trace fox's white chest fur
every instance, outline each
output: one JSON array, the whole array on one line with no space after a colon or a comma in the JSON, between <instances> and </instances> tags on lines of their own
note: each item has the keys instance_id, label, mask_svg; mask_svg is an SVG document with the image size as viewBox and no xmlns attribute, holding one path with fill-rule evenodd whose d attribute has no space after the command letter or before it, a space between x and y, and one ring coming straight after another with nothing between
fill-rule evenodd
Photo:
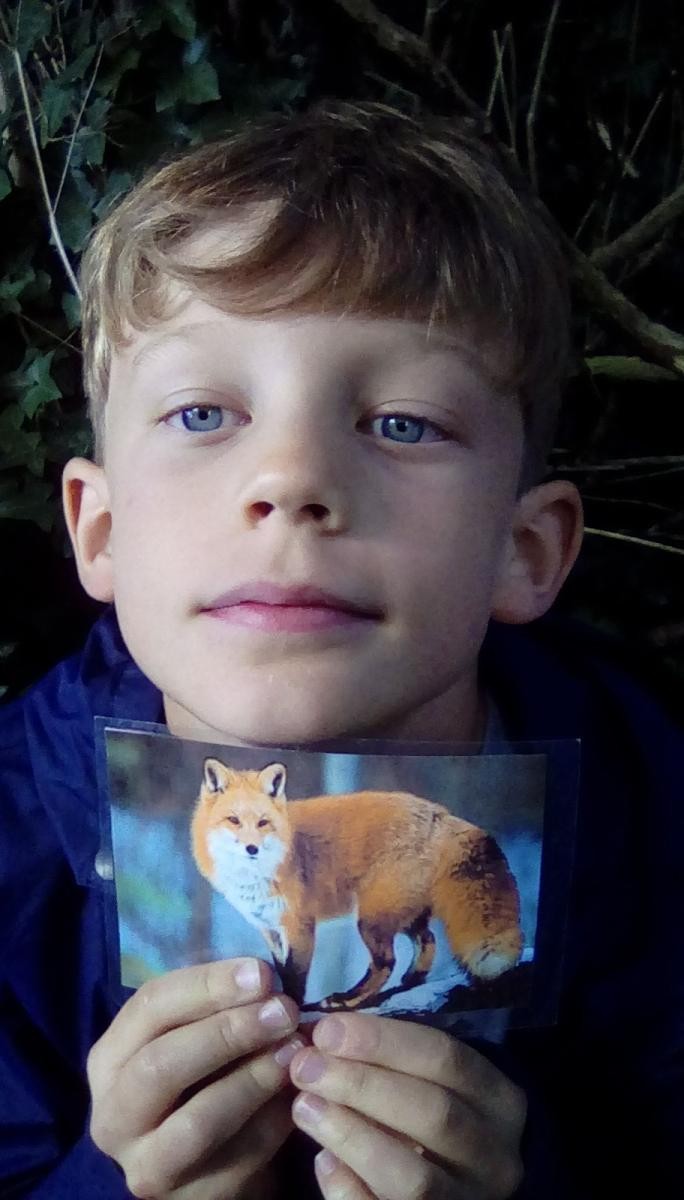
<instances>
[{"instance_id":1,"label":"fox's white chest fur","mask_svg":"<svg viewBox=\"0 0 684 1200\"><path fill-rule=\"evenodd\" d=\"M287 939L281 926L281 919L286 903L282 895L274 890L274 875L287 854L282 840L272 834L267 835L259 845L256 854L249 854L244 843L236 839L227 828L213 830L208 836L208 847L214 866L212 882L218 891L240 912L242 916L265 935L277 958L284 962L288 951Z\"/></svg>"}]
</instances>

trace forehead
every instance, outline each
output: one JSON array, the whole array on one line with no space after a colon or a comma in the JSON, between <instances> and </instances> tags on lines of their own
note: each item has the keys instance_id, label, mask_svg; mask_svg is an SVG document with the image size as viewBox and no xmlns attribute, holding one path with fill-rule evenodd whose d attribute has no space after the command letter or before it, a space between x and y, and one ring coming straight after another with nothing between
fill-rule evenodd
<instances>
[{"instance_id":1,"label":"forehead","mask_svg":"<svg viewBox=\"0 0 684 1200\"><path fill-rule=\"evenodd\" d=\"M112 359L112 384L119 378L171 367L173 363L237 361L251 362L253 369L273 367L273 358L289 358L302 369L309 367L334 371L354 368L383 373L428 371L460 378L499 391L505 374L502 362L504 357L499 346L476 335L474 329L439 326L411 319L355 313L281 313L277 315L245 316L224 311L174 285L169 316L141 330L129 330L124 344L114 348Z\"/></svg>"}]
</instances>

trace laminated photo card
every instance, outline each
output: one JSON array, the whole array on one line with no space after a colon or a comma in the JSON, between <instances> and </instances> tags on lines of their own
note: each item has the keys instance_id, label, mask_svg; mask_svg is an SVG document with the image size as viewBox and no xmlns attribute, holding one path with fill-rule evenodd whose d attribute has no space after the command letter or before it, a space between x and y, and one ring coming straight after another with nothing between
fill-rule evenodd
<instances>
[{"instance_id":1,"label":"laminated photo card","mask_svg":"<svg viewBox=\"0 0 684 1200\"><path fill-rule=\"evenodd\" d=\"M108 932L114 982L131 989L168 970L221 958L254 955L272 963L285 991L300 1003L305 1021L333 1011L362 1011L420 1020L497 1040L507 1026L552 1021L562 952L564 913L570 874L578 747L572 742L467 749L358 742L343 750L237 747L181 740L162 727L98 720L103 860L110 863Z\"/></svg>"}]
</instances>

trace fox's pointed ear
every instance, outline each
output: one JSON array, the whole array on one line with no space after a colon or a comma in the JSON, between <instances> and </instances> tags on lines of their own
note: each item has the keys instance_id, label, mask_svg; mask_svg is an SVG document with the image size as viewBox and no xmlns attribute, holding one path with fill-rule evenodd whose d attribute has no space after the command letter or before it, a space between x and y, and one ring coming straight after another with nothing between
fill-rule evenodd
<instances>
[{"instance_id":1,"label":"fox's pointed ear","mask_svg":"<svg viewBox=\"0 0 684 1200\"><path fill-rule=\"evenodd\" d=\"M583 519L581 498L575 486L566 480L555 480L530 489L519 498L493 598L492 617L506 623L526 623L543 615L551 606L577 558L582 541Z\"/></svg>"},{"instance_id":2,"label":"fox's pointed ear","mask_svg":"<svg viewBox=\"0 0 684 1200\"><path fill-rule=\"evenodd\" d=\"M67 463L62 477L62 497L66 524L74 552L79 578L86 592L95 599L106 603L114 600L113 569L110 548L111 526L111 509L108 483L103 468L84 458L74 458Z\"/></svg>"},{"instance_id":3,"label":"fox's pointed ear","mask_svg":"<svg viewBox=\"0 0 684 1200\"><path fill-rule=\"evenodd\" d=\"M228 769L219 760L212 758L208 758L204 760L203 773L203 783L205 788L211 793L218 793L225 790L225 786L228 776Z\"/></svg>"},{"instance_id":4,"label":"fox's pointed ear","mask_svg":"<svg viewBox=\"0 0 684 1200\"><path fill-rule=\"evenodd\" d=\"M277 763L273 763L264 768L260 773L259 778L259 783L262 791L268 796L275 798L280 797L284 795L286 779L286 769L284 765Z\"/></svg>"}]
</instances>

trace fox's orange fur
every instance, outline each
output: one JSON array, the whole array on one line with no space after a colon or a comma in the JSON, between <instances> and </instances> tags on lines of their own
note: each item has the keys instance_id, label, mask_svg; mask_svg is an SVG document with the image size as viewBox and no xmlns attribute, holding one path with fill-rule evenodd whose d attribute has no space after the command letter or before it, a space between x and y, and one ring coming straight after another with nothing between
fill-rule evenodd
<instances>
[{"instance_id":1,"label":"fox's orange fur","mask_svg":"<svg viewBox=\"0 0 684 1200\"><path fill-rule=\"evenodd\" d=\"M285 798L286 767L274 762L260 771L234 771L216 759L206 759L200 794L192 821L192 848L199 871L264 935L276 960L287 968L288 981L301 1002L314 947L316 922L355 911L359 931L372 959L366 975L348 992L328 997L319 1007L351 1009L381 990L394 968L394 936L404 932L414 941L413 963L402 979L402 987L423 982L432 966L436 944L428 923L432 917L441 919L454 955L473 979L491 980L518 963L522 948L518 890L505 858L493 838L483 830L451 814L445 807L411 794L370 791L289 801Z\"/></svg>"}]
</instances>

